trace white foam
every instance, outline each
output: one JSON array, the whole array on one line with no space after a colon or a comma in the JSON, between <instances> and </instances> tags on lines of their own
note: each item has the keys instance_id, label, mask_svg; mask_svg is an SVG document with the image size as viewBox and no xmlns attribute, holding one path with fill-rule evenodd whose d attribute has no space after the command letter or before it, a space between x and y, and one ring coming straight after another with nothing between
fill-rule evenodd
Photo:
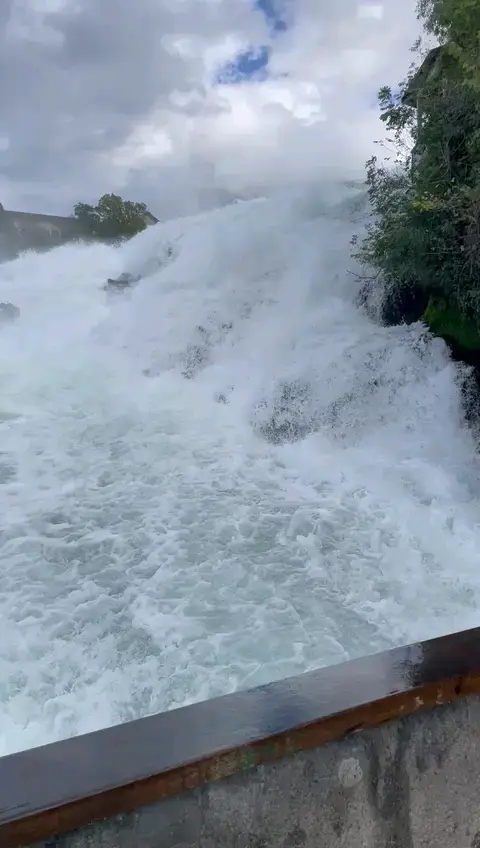
<instances>
[{"instance_id":1,"label":"white foam","mask_svg":"<svg viewBox=\"0 0 480 848\"><path fill-rule=\"evenodd\" d=\"M0 299L21 306L21 320L0 330L0 575L0 753L6 753L417 639L477 624L480 593L480 546L478 464L471 439L462 422L454 369L441 342L425 338L423 327L378 328L357 308L349 252L351 195L336 200L330 192L255 201L151 228L121 249L72 246L0 266ZM300 380L309 387L300 407L287 413L310 432L295 443L271 444L260 435L272 413L279 382ZM147 275L129 296L109 300L101 289L105 278L124 270ZM203 363L195 359L192 344L203 351ZM181 376L190 363L192 380Z\"/></svg>"}]
</instances>

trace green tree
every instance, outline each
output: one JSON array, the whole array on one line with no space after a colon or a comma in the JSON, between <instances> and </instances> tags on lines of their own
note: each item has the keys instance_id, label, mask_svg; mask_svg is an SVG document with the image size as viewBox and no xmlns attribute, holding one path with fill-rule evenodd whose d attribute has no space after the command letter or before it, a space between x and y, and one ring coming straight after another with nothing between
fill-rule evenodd
<instances>
[{"instance_id":1,"label":"green tree","mask_svg":"<svg viewBox=\"0 0 480 848\"><path fill-rule=\"evenodd\" d=\"M399 291L409 288L424 293L417 301L424 305L427 296L429 307L422 317L435 329L449 325L448 337L456 335L459 342L478 338L480 348L480 244L480 5L477 0L418 0L418 13L427 34L433 34L440 42L438 47L422 56L420 39L414 48L424 60L419 68L413 67L395 95L385 86L379 93L381 116L389 134L388 144L393 147L393 159L380 163L375 155L367 163L366 180L373 213L366 236L355 254L365 266L375 269L389 288ZM446 314L439 322L439 311Z\"/></svg>"},{"instance_id":2,"label":"green tree","mask_svg":"<svg viewBox=\"0 0 480 848\"><path fill-rule=\"evenodd\" d=\"M114 194L104 194L99 200L95 207L84 203L77 203L74 208L74 217L82 224L84 231L95 238L109 240L120 240L131 237L145 229L147 225L145 216L148 212L146 205L142 203L125 200Z\"/></svg>"}]
</instances>

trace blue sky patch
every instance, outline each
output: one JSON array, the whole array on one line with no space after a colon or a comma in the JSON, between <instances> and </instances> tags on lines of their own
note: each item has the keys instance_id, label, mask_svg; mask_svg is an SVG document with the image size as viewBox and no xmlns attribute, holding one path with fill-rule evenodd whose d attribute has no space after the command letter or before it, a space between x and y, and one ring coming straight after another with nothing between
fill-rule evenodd
<instances>
[{"instance_id":1,"label":"blue sky patch","mask_svg":"<svg viewBox=\"0 0 480 848\"><path fill-rule=\"evenodd\" d=\"M265 45L257 49L252 49L242 52L220 69L216 79L217 84L226 84L243 83L247 81L254 81L265 80L268 76L268 66L270 55L270 49ZM253 0L254 6L264 14L269 24L273 36L287 29L287 24L282 16L280 8L280 0ZM285 8L285 0L281 3Z\"/></svg>"},{"instance_id":2,"label":"blue sky patch","mask_svg":"<svg viewBox=\"0 0 480 848\"><path fill-rule=\"evenodd\" d=\"M256 81L266 78L270 51L265 45L257 50L252 50L246 51L240 54L233 60L222 67L217 77L217 84L224 84L241 83L247 80Z\"/></svg>"},{"instance_id":3,"label":"blue sky patch","mask_svg":"<svg viewBox=\"0 0 480 848\"><path fill-rule=\"evenodd\" d=\"M278 2L275 0L255 0L255 7L264 13L274 33L284 31L287 29L287 25L280 11Z\"/></svg>"}]
</instances>

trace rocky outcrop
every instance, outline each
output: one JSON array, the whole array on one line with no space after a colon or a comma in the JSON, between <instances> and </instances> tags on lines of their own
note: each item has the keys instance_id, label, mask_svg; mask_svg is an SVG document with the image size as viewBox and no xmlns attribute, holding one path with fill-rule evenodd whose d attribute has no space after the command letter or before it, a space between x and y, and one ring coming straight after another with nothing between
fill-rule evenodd
<instances>
[{"instance_id":1,"label":"rocky outcrop","mask_svg":"<svg viewBox=\"0 0 480 848\"><path fill-rule=\"evenodd\" d=\"M448 45L440 45L430 50L419 68L409 81L402 96L402 104L416 109L417 117L417 132L421 137L421 131L424 119L426 101L432 88L440 81L442 77L452 66L452 59L448 50ZM422 143L418 140L413 149L411 155L411 162L412 170L416 169L420 163L423 153Z\"/></svg>"},{"instance_id":2,"label":"rocky outcrop","mask_svg":"<svg viewBox=\"0 0 480 848\"><path fill-rule=\"evenodd\" d=\"M403 323L410 324L424 319L424 315L429 299L428 293L420 287L413 285L400 287L397 285L380 282L378 277L367 278L360 288L357 298L358 305L364 307L369 316L387 326L393 326Z\"/></svg>"},{"instance_id":3,"label":"rocky outcrop","mask_svg":"<svg viewBox=\"0 0 480 848\"><path fill-rule=\"evenodd\" d=\"M434 334L442 338L448 346L453 359L458 362L467 364L471 368L462 370L460 376L460 385L465 415L467 420L478 432L480 425L480 331L477 321L447 303L445 299L431 297L423 316L423 321Z\"/></svg>"},{"instance_id":4,"label":"rocky outcrop","mask_svg":"<svg viewBox=\"0 0 480 848\"><path fill-rule=\"evenodd\" d=\"M445 46L441 45L430 50L422 63L415 73L409 81L402 96L402 104L418 109L421 105L421 95L426 87L441 76L446 56Z\"/></svg>"}]
</instances>

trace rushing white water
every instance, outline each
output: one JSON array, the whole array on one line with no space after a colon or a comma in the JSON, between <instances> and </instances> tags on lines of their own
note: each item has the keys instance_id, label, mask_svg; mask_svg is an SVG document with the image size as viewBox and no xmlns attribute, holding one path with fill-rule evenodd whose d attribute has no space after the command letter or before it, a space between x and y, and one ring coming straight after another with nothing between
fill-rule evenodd
<instances>
[{"instance_id":1,"label":"rushing white water","mask_svg":"<svg viewBox=\"0 0 480 848\"><path fill-rule=\"evenodd\" d=\"M349 270L350 199L335 201L312 191L310 196L250 202L151 228L122 248L70 246L0 266L0 299L19 305L22 317L0 331L0 753L13 751L381 649L478 623L480 596L480 503L479 468L472 440L462 421L455 369L442 342L429 338L421 326L387 329L375 325L355 304L355 280ZM126 270L146 275L131 293L111 299L101 289L106 278Z\"/></svg>"}]
</instances>

